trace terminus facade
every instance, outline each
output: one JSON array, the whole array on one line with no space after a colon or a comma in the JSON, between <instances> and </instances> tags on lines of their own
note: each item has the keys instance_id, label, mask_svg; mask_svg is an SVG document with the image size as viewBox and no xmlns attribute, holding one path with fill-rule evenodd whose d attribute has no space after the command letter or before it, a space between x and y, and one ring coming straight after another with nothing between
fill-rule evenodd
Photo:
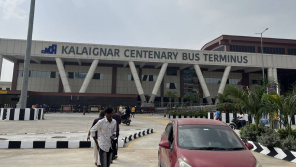
<instances>
[{"instance_id":1,"label":"terminus facade","mask_svg":"<svg viewBox=\"0 0 296 167\"><path fill-rule=\"evenodd\" d=\"M175 101L181 101L184 94L199 91L205 103L211 104L217 93L222 93L227 85L247 86L254 90L254 84L260 82L262 75L261 69L263 64L269 78L273 79L280 84L280 90L282 94L288 91L288 85L295 81L296 57L294 52L296 45L296 40L270 39L264 39L264 49L263 63L259 45L260 38L229 36L221 36L205 45L201 50L194 50L144 47L123 46L44 41L33 41L31 59L29 79L28 105L36 104L61 105L71 104L90 105L140 105L153 105L160 106L165 99L163 94L167 91L176 91L179 97ZM0 39L0 65L3 58L14 62L13 79L11 89L4 93L6 98L0 98L8 101L3 103L17 103L22 85L26 40Z\"/></svg>"}]
</instances>

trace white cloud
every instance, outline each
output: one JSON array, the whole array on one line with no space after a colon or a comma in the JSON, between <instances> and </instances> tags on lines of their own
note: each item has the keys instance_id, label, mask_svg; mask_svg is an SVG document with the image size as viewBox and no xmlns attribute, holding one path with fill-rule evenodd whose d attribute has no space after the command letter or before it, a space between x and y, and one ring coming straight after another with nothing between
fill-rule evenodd
<instances>
[{"instance_id":1,"label":"white cloud","mask_svg":"<svg viewBox=\"0 0 296 167\"><path fill-rule=\"evenodd\" d=\"M28 0L0 0L0 11L1 11L3 15L3 19L8 20L12 18L16 18L22 20L26 19L26 14L25 10L24 10L19 6L21 5L27 1Z\"/></svg>"}]
</instances>

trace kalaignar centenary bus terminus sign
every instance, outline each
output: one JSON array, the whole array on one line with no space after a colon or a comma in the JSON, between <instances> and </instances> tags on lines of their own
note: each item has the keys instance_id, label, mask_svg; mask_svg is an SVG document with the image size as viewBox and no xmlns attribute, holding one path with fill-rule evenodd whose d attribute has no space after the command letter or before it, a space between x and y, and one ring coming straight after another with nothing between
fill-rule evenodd
<instances>
[{"instance_id":1,"label":"kalaignar centenary bus terminus sign","mask_svg":"<svg viewBox=\"0 0 296 167\"><path fill-rule=\"evenodd\" d=\"M122 52L124 56L130 58L140 58L157 59L162 60L160 59L169 60L177 60L177 56L181 56L183 61L184 60L195 61L200 61L201 57L205 61L213 62L217 62L240 63L248 63L248 58L247 56L237 55L232 55L205 54L200 55L200 53L186 53L184 52L180 53L177 51L156 51L137 49L126 49ZM120 49L112 48L85 47L79 48L80 47L70 46L66 46L62 46L61 54L65 54L67 55L71 54L78 55L85 55L90 56L88 55L99 56L105 56L120 57ZM41 53L46 54L57 54L57 45L53 44L53 45L48 47L41 51Z\"/></svg>"}]
</instances>

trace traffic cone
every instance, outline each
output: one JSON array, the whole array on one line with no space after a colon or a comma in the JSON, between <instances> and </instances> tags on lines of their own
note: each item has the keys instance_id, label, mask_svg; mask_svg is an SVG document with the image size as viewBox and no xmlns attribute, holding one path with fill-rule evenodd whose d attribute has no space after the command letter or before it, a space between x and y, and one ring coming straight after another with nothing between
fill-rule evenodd
<instances>
[{"instance_id":1,"label":"traffic cone","mask_svg":"<svg viewBox=\"0 0 296 167\"><path fill-rule=\"evenodd\" d=\"M84 110L83 110L83 114L84 116L86 111Z\"/></svg>"}]
</instances>

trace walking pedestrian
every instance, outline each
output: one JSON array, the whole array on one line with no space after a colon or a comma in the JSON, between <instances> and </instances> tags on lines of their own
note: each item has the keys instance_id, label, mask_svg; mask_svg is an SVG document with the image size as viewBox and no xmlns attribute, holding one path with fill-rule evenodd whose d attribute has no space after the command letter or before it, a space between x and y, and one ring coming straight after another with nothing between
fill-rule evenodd
<instances>
[{"instance_id":1,"label":"walking pedestrian","mask_svg":"<svg viewBox=\"0 0 296 167\"><path fill-rule=\"evenodd\" d=\"M117 113L114 113L112 118L115 120L116 120L116 137L117 139L113 141L112 145L113 155L112 160L114 160L118 158L118 144L119 130L120 130L119 128L119 124L121 124L121 115Z\"/></svg>"},{"instance_id":2,"label":"walking pedestrian","mask_svg":"<svg viewBox=\"0 0 296 167\"><path fill-rule=\"evenodd\" d=\"M97 147L94 147L94 153L95 165L100 167L101 163L100 162L100 157ZM104 118L105 114L105 113L104 111L100 111L99 118L95 119L93 122L92 127L100 120ZM96 130L95 135L95 139L93 140L98 140L98 133ZM90 139L90 130L88 134L87 141L91 140Z\"/></svg>"},{"instance_id":3,"label":"walking pedestrian","mask_svg":"<svg viewBox=\"0 0 296 167\"><path fill-rule=\"evenodd\" d=\"M214 115L215 116L215 120L219 120L220 116L220 112L217 110Z\"/></svg>"},{"instance_id":4,"label":"walking pedestrian","mask_svg":"<svg viewBox=\"0 0 296 167\"><path fill-rule=\"evenodd\" d=\"M153 115L153 107L150 107L150 115Z\"/></svg>"},{"instance_id":5,"label":"walking pedestrian","mask_svg":"<svg viewBox=\"0 0 296 167\"><path fill-rule=\"evenodd\" d=\"M101 167L110 167L110 163L111 165L113 151L112 150L112 143L111 143L114 138L116 138L116 120L112 119L113 113L113 109L112 107L108 107L105 111L105 117L97 122L91 129L90 132L92 137L95 139L95 132L98 131L98 142L96 139L95 142L99 151Z\"/></svg>"},{"instance_id":6,"label":"walking pedestrian","mask_svg":"<svg viewBox=\"0 0 296 167\"><path fill-rule=\"evenodd\" d=\"M132 109L132 116L135 117L135 112L136 110L134 106Z\"/></svg>"},{"instance_id":7,"label":"walking pedestrian","mask_svg":"<svg viewBox=\"0 0 296 167\"><path fill-rule=\"evenodd\" d=\"M85 115L87 108L84 104L83 109L83 115Z\"/></svg>"}]
</instances>

